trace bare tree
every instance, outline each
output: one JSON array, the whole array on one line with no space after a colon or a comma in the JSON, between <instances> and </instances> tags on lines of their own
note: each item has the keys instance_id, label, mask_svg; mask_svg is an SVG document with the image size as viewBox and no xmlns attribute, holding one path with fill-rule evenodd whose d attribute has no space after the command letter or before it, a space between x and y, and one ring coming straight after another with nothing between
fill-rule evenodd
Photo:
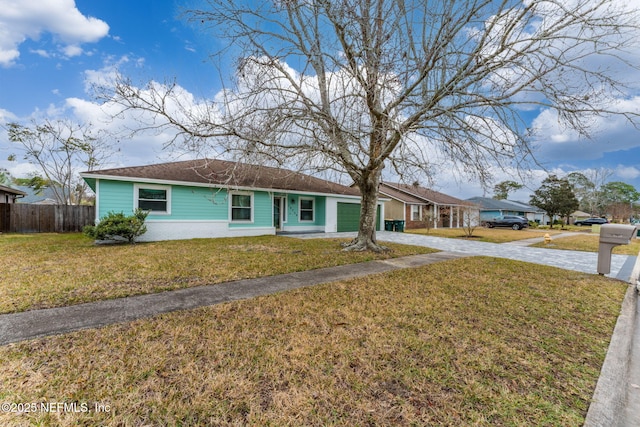
<instances>
[{"instance_id":1,"label":"bare tree","mask_svg":"<svg viewBox=\"0 0 640 427\"><path fill-rule=\"evenodd\" d=\"M427 206L429 207L423 207L423 212L421 218L421 223L424 227L426 230L426 234L429 234L431 230L435 225L436 220L436 216L434 214L431 206Z\"/></svg>"},{"instance_id":2,"label":"bare tree","mask_svg":"<svg viewBox=\"0 0 640 427\"><path fill-rule=\"evenodd\" d=\"M101 92L105 99L121 104L124 110L142 110L152 113L141 128L161 130L169 126L178 130L175 140L200 149L207 145L221 152L280 163L312 165L314 169L346 172L363 194L359 234L349 248L355 250L380 249L376 242L375 222L378 187L385 165L402 175L415 167L429 173L435 163L446 161L482 182L488 182L490 166L520 166L531 159L532 139L522 112L543 108L555 111L562 125L588 136L594 115L621 114L633 121L633 112L620 111L614 100L627 94L625 82L609 70L622 67L638 71L625 47L636 46L639 8L619 0L413 0L321 0L289 1L207 0L207 9L187 11L188 19L209 29L225 48L214 54L228 70L229 57L236 58L234 75L213 101L188 99L180 85L152 83L141 89L123 75L118 78L113 92Z\"/></svg>"},{"instance_id":3,"label":"bare tree","mask_svg":"<svg viewBox=\"0 0 640 427\"><path fill-rule=\"evenodd\" d=\"M462 222L464 232L466 237L471 238L475 230L480 224L480 212L478 206L466 206L461 208Z\"/></svg>"},{"instance_id":4,"label":"bare tree","mask_svg":"<svg viewBox=\"0 0 640 427\"><path fill-rule=\"evenodd\" d=\"M25 126L15 123L9 123L7 127L9 140L20 145L24 153L24 159L39 167L44 175L44 179L38 180L46 183L55 195L57 203L65 205L80 204L87 188L85 183L78 175L79 170L93 170L104 162L113 151L103 138L92 130L90 124L76 124L69 120L58 120L52 121L48 119L40 123L32 121L30 126Z\"/></svg>"}]
</instances>

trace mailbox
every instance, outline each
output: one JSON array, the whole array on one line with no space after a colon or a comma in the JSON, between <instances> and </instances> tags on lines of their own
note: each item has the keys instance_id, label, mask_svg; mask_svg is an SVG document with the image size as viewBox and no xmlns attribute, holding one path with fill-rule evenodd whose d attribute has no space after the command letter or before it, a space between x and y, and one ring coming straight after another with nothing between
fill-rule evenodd
<instances>
[{"instance_id":1,"label":"mailbox","mask_svg":"<svg viewBox=\"0 0 640 427\"><path fill-rule=\"evenodd\" d=\"M606 224L601 226L599 243L609 243L619 245L623 245L630 244L631 240L634 236L636 228L636 226L630 225L610 224Z\"/></svg>"},{"instance_id":2,"label":"mailbox","mask_svg":"<svg viewBox=\"0 0 640 427\"><path fill-rule=\"evenodd\" d=\"M609 224L605 224L601 226L600 233L598 257L598 273L602 275L610 273L611 261L611 254L614 247L620 245L629 245L636 232L636 226L631 225Z\"/></svg>"}]
</instances>

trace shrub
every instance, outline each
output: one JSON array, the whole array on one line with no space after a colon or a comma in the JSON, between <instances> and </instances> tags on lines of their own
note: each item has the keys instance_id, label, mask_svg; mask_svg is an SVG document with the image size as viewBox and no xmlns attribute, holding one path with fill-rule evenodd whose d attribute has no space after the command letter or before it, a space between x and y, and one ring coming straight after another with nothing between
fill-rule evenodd
<instances>
[{"instance_id":1,"label":"shrub","mask_svg":"<svg viewBox=\"0 0 640 427\"><path fill-rule=\"evenodd\" d=\"M122 212L110 212L105 216L101 218L97 225L93 226L87 226L83 228L83 233L88 236L97 240L114 240L123 239L131 243L135 243L136 238L144 234L147 230L144 222L149 212L137 209L132 216L127 216Z\"/></svg>"}]
</instances>

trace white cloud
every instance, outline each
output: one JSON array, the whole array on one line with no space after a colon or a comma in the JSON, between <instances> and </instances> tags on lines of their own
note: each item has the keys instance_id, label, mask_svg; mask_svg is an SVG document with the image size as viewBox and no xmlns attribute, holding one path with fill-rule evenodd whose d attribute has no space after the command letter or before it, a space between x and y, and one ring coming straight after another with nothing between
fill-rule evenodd
<instances>
[{"instance_id":1,"label":"white cloud","mask_svg":"<svg viewBox=\"0 0 640 427\"><path fill-rule=\"evenodd\" d=\"M0 124L3 124L11 122L16 120L18 118L13 113L7 110L0 108Z\"/></svg>"},{"instance_id":2,"label":"white cloud","mask_svg":"<svg viewBox=\"0 0 640 427\"><path fill-rule=\"evenodd\" d=\"M0 65L7 67L13 64L20 56L19 47L26 39L38 40L43 33L49 33L53 35L55 41L60 44L60 48L66 56L77 56L83 52L79 44L96 42L108 35L109 27L107 23L94 17L86 17L77 8L74 0L4 0L0 10Z\"/></svg>"},{"instance_id":3,"label":"white cloud","mask_svg":"<svg viewBox=\"0 0 640 427\"><path fill-rule=\"evenodd\" d=\"M629 166L619 165L615 171L616 175L623 179L633 180L640 177L640 169L633 166Z\"/></svg>"},{"instance_id":4,"label":"white cloud","mask_svg":"<svg viewBox=\"0 0 640 427\"><path fill-rule=\"evenodd\" d=\"M31 53L33 53L45 58L47 58L51 57L50 53L45 50L41 49L34 49L36 50L31 50Z\"/></svg>"},{"instance_id":5,"label":"white cloud","mask_svg":"<svg viewBox=\"0 0 640 427\"><path fill-rule=\"evenodd\" d=\"M69 57L80 56L83 52L82 48L78 45L67 45L61 50L64 52L65 56Z\"/></svg>"},{"instance_id":6,"label":"white cloud","mask_svg":"<svg viewBox=\"0 0 640 427\"><path fill-rule=\"evenodd\" d=\"M561 159L584 160L593 160L602 158L604 154L638 147L637 128L621 114L603 114L602 116L592 117L588 125L591 138L587 139L574 130L562 125L557 113L551 110L543 110L532 122L531 127L535 135L536 157L542 161L556 161ZM612 111L629 112L640 115L640 97L637 96L629 99L616 101L612 107Z\"/></svg>"}]
</instances>

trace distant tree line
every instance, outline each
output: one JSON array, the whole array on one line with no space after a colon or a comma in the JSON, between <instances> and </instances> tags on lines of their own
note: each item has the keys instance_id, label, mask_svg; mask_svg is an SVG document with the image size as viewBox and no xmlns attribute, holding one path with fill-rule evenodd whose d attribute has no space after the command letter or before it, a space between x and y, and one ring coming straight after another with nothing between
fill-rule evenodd
<instances>
[{"instance_id":1,"label":"distant tree line","mask_svg":"<svg viewBox=\"0 0 640 427\"><path fill-rule=\"evenodd\" d=\"M529 203L546 211L551 217L555 215L565 218L575 211L580 210L594 217L606 217L617 222L624 222L633 218L640 218L640 193L633 185L619 181L608 181L614 172L608 169L602 168L583 172L573 172L562 178L555 175L549 175L531 197ZM513 181L504 181L494 185L494 199L507 199L510 192L520 189L523 185Z\"/></svg>"}]
</instances>

